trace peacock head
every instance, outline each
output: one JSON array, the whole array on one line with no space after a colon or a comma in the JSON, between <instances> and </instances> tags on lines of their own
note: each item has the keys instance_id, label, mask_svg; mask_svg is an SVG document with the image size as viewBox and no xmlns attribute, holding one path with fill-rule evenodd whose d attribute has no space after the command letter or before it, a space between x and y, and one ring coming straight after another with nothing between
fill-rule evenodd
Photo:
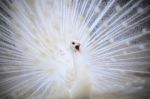
<instances>
[{"instance_id":1,"label":"peacock head","mask_svg":"<svg viewBox=\"0 0 150 99\"><path fill-rule=\"evenodd\" d=\"M71 46L73 50L73 51L78 52L82 51L81 50L81 46L80 48L81 44L78 42L80 41L75 40L71 42Z\"/></svg>"}]
</instances>

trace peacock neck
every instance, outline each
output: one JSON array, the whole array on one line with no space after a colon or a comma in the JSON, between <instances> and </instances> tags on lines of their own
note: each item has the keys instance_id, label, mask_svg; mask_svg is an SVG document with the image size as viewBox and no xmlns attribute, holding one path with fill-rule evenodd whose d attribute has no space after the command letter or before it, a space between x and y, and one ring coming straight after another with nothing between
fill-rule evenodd
<instances>
[{"instance_id":1,"label":"peacock neck","mask_svg":"<svg viewBox=\"0 0 150 99\"><path fill-rule=\"evenodd\" d=\"M72 99L90 99L91 88L91 84L89 75L87 74L89 74L85 64L84 65L84 60L83 62L81 55L80 57L80 53L75 53L74 56L74 66L76 74L76 79L72 88L73 95L71 96L75 97Z\"/></svg>"}]
</instances>

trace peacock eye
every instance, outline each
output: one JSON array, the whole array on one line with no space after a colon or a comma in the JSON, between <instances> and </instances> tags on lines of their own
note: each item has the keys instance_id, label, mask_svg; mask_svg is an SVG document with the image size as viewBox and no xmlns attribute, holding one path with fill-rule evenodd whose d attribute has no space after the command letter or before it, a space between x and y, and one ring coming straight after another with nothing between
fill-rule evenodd
<instances>
[{"instance_id":1,"label":"peacock eye","mask_svg":"<svg viewBox=\"0 0 150 99\"><path fill-rule=\"evenodd\" d=\"M75 42L72 42L73 45L75 45Z\"/></svg>"}]
</instances>

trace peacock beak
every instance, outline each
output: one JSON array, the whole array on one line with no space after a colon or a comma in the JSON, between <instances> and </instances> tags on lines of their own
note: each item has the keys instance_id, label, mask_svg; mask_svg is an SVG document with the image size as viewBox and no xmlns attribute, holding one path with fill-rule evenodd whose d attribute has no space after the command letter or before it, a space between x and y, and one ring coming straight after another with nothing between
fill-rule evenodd
<instances>
[{"instance_id":1,"label":"peacock beak","mask_svg":"<svg viewBox=\"0 0 150 99\"><path fill-rule=\"evenodd\" d=\"M80 52L80 43L77 43L75 46L75 50L78 52Z\"/></svg>"}]
</instances>

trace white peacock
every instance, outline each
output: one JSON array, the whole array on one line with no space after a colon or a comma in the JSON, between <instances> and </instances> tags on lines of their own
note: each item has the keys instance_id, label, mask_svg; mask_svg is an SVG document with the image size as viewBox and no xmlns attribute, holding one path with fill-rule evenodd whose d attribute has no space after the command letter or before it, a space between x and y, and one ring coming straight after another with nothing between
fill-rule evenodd
<instances>
[{"instance_id":1,"label":"white peacock","mask_svg":"<svg viewBox=\"0 0 150 99\"><path fill-rule=\"evenodd\" d=\"M96 96L101 96L109 94L122 95L132 94L145 89L144 88L148 83L150 59L150 40L149 23L150 15L148 15L150 8L149 4L142 0L0 0L0 67L0 95L5 98L10 99L95 99Z\"/></svg>"}]
</instances>

